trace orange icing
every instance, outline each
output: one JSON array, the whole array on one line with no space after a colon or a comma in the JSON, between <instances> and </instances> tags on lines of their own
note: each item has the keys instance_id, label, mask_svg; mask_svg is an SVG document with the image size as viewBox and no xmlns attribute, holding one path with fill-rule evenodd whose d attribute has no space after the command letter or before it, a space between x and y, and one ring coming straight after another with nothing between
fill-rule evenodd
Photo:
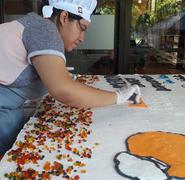
<instances>
[{"instance_id":1,"label":"orange icing","mask_svg":"<svg viewBox=\"0 0 185 180\"><path fill-rule=\"evenodd\" d=\"M177 134L170 133L164 132L145 132L147 133L137 134L132 136L127 140L128 146L129 151L133 154L140 156L147 157L153 157L157 159L162 161L170 166L167 172L169 176L175 176L181 178L185 178L185 136Z\"/></svg>"},{"instance_id":2,"label":"orange icing","mask_svg":"<svg viewBox=\"0 0 185 180\"><path fill-rule=\"evenodd\" d=\"M144 108L148 108L148 105L144 102L142 98L139 100L142 101L138 104L129 103L128 106L129 107L133 107Z\"/></svg>"}]
</instances>

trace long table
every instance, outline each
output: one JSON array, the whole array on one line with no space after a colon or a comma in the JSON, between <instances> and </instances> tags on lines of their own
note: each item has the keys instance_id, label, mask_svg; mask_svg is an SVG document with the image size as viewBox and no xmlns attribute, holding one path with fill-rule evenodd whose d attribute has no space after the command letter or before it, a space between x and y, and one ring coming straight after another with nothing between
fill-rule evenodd
<instances>
[{"instance_id":1,"label":"long table","mask_svg":"<svg viewBox=\"0 0 185 180\"><path fill-rule=\"evenodd\" d=\"M136 75L94 76L79 76L78 80L82 82L98 88L113 91L127 84L138 84L141 88L143 104L137 105L133 105L128 102L123 105L116 105L98 108L88 109L81 109L67 106L56 101L49 95L44 96L42 101L35 114L27 123L19 134L16 141L13 146L5 155L0 163L0 179L65 179L76 180L80 179L85 180L108 180L139 179L160 180L169 178L176 179L185 178L185 79L185 75Z\"/></svg>"}]
</instances>

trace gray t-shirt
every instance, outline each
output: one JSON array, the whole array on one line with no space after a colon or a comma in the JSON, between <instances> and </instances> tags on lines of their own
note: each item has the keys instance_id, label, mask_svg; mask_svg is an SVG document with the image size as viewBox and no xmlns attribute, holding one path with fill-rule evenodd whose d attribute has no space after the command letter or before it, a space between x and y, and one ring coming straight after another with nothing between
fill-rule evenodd
<instances>
[{"instance_id":1,"label":"gray t-shirt","mask_svg":"<svg viewBox=\"0 0 185 180\"><path fill-rule=\"evenodd\" d=\"M56 55L61 57L65 62L64 47L63 42L56 26L51 20L45 19L38 15L34 13L29 13L17 21L13 21L9 23L5 24L4 28L10 29L12 27L16 28L8 35L14 39L15 39L14 43L17 43L16 48L11 45L11 38L5 40L9 45L9 51L14 53L2 52L7 58L3 59L7 65L7 68L11 70L11 71L8 77L7 72L2 73L2 79L0 79L0 83L6 85L10 87L16 87L20 88L21 87L30 86L33 82L38 80L39 77L34 67L31 62L31 58L38 55ZM19 47L24 47L22 49Z\"/></svg>"}]
</instances>

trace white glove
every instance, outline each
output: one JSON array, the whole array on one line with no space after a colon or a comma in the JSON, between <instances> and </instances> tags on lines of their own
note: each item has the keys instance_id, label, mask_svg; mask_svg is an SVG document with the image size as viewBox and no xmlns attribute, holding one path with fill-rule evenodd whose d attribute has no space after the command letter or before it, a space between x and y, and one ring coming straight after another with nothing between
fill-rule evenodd
<instances>
[{"instance_id":1,"label":"white glove","mask_svg":"<svg viewBox=\"0 0 185 180\"><path fill-rule=\"evenodd\" d=\"M135 103L140 103L141 94L140 89L138 85L133 85L131 86L125 86L116 91L117 96L117 100L116 104L119 105L123 104L127 101L133 96L135 96L133 100L130 101L133 101Z\"/></svg>"}]
</instances>

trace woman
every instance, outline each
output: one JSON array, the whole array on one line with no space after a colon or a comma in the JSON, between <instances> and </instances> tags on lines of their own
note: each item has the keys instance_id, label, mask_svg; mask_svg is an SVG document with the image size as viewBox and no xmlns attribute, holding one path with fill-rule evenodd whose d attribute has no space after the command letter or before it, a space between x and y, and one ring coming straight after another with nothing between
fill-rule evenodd
<instances>
[{"instance_id":1,"label":"woman","mask_svg":"<svg viewBox=\"0 0 185 180\"><path fill-rule=\"evenodd\" d=\"M140 94L138 86L126 87L116 92L112 92L96 89L72 80L71 77L66 68L64 51L71 51L84 41L84 34L90 24L90 17L95 8L97 3L96 0L51 0L48 2L43 2L43 14L44 18L34 13L30 13L18 20L0 25L0 57L1 55L0 62L1 63L0 70L0 154L5 153L12 145L17 135L25 123L25 120L22 107L25 100L40 97L45 93L44 88L57 100L66 104L79 107L90 107L105 106L115 104L122 104L131 97L134 93L137 94L136 99L139 102Z\"/></svg>"}]
</instances>

